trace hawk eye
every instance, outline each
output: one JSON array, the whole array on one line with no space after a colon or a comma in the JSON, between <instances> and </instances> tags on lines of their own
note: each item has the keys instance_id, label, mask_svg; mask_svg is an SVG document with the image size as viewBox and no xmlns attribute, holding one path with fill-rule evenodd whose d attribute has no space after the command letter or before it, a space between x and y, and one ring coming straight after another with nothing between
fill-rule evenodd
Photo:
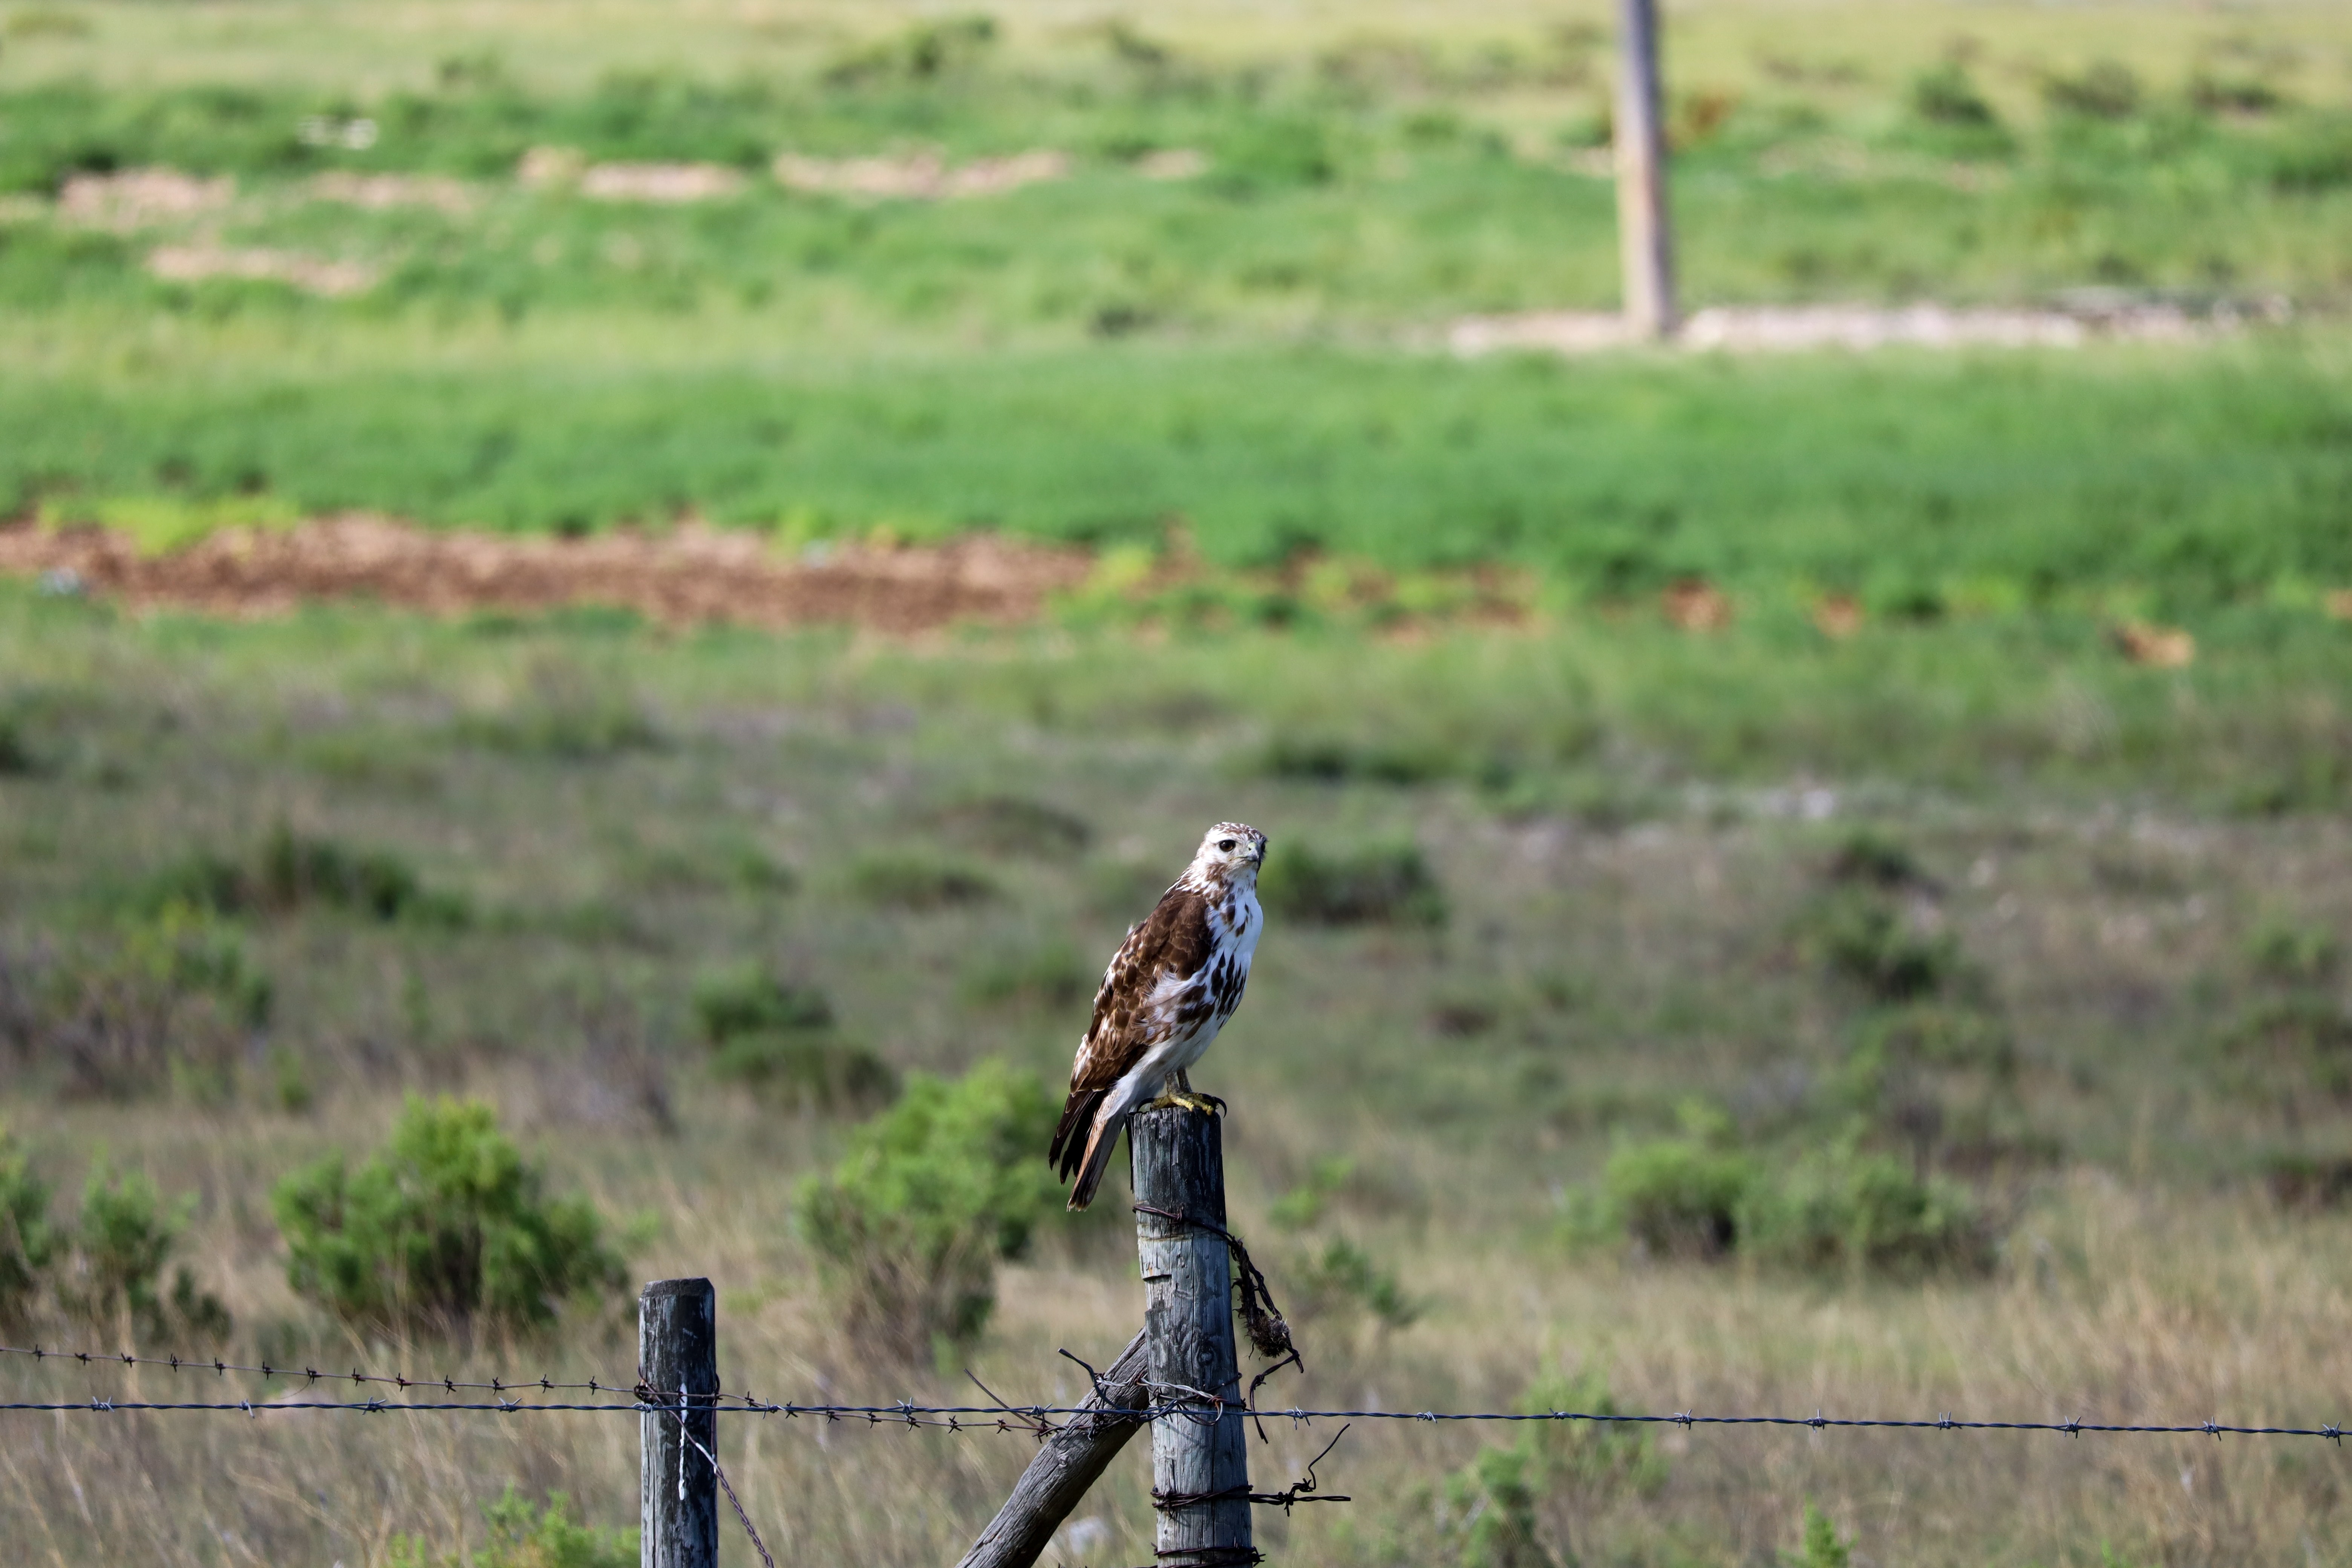
<instances>
[{"instance_id":1,"label":"hawk eye","mask_svg":"<svg viewBox=\"0 0 2352 1568\"><path fill-rule=\"evenodd\" d=\"M1231 852L1235 847L1235 840L1229 838L1219 840L1218 847L1221 851Z\"/></svg>"}]
</instances>

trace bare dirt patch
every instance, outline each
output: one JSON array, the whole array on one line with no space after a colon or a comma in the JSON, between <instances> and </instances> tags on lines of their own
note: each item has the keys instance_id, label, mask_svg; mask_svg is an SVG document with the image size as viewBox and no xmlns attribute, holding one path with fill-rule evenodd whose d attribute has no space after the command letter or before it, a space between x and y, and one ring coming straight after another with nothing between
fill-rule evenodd
<instances>
[{"instance_id":1,"label":"bare dirt patch","mask_svg":"<svg viewBox=\"0 0 2352 1568\"><path fill-rule=\"evenodd\" d=\"M227 247L201 243L161 247L150 254L145 264L149 273L164 281L191 282L222 278L283 283L300 290L331 298L364 292L377 280L373 268L361 262L320 258L275 248Z\"/></svg>"},{"instance_id":2,"label":"bare dirt patch","mask_svg":"<svg viewBox=\"0 0 2352 1568\"><path fill-rule=\"evenodd\" d=\"M476 193L460 181L443 176L389 174L366 174L334 170L316 176L308 188L311 198L379 211L405 206L427 206L454 216L469 213L477 204Z\"/></svg>"},{"instance_id":3,"label":"bare dirt patch","mask_svg":"<svg viewBox=\"0 0 2352 1568\"><path fill-rule=\"evenodd\" d=\"M147 226L181 221L227 205L235 196L235 182L227 176L202 179L165 167L148 167L102 174L77 174L65 181L58 200L58 216L70 223L122 233Z\"/></svg>"},{"instance_id":4,"label":"bare dirt patch","mask_svg":"<svg viewBox=\"0 0 2352 1568\"><path fill-rule=\"evenodd\" d=\"M980 159L951 167L935 149L901 155L829 159L782 152L772 161L772 174L781 185L803 193L842 195L869 198L954 199L1001 195L1024 185L1064 178L1070 173L1071 160L1065 152L1038 148L1005 157Z\"/></svg>"},{"instance_id":5,"label":"bare dirt patch","mask_svg":"<svg viewBox=\"0 0 2352 1568\"><path fill-rule=\"evenodd\" d=\"M1675 346L1696 352L1766 353L1833 349L1860 352L1884 348L2074 348L2094 341L2182 342L2235 330L2252 319L2278 320L2284 310L2275 306L2195 314L2169 302L2095 302L2067 309L1962 308L1928 303L1890 308L1852 305L1776 307L1711 307L1694 312L1675 336ZM1620 315L1605 312L1545 311L1463 318L1447 329L1446 344L1457 356L1471 357L1496 352L1547 352L1570 356L1623 349L1638 342Z\"/></svg>"},{"instance_id":6,"label":"bare dirt patch","mask_svg":"<svg viewBox=\"0 0 2352 1568\"><path fill-rule=\"evenodd\" d=\"M761 535L689 523L658 533L621 531L577 540L426 529L379 517L355 515L313 521L290 529L233 528L163 555L142 555L127 536L95 527L50 528L26 524L0 531L0 573L38 576L58 588L96 592L138 605L183 605L230 616L282 614L310 599L358 597L446 615L488 610L530 612L584 603L626 607L669 625L714 621L768 627L841 623L906 635L963 622L1012 623L1037 616L1050 594L1078 585L1093 568L1089 554L979 534L933 547L838 546L787 560Z\"/></svg>"}]
</instances>

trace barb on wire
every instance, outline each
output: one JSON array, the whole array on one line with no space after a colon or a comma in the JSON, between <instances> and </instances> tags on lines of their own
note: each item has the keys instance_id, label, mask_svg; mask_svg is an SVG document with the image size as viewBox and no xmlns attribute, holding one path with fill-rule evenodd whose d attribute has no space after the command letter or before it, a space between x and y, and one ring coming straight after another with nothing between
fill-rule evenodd
<instances>
[{"instance_id":1,"label":"barb on wire","mask_svg":"<svg viewBox=\"0 0 2352 1568\"><path fill-rule=\"evenodd\" d=\"M393 1385L406 1394L425 1391L495 1394L493 1400L400 1398L182 1401L89 1398L69 1401L0 1401L0 1412L264 1412L308 1410L433 1413L641 1413L640 1404L616 1402L638 1394L666 1404L678 1394L608 1381L421 1379L353 1372L345 1373L121 1352L66 1352L0 1345L0 1353L84 1366L153 1364L183 1371L236 1372L301 1379L307 1388L325 1383ZM2310 1436L2342 1445L2347 1430L2342 1423L2313 1426L2231 1424L2210 1420L2182 1423L2099 1423L2079 1417L2058 1421L1962 1420L1944 1412L1928 1418L1831 1417L1818 1411L1811 1415L1706 1415L1687 1409L1661 1414L1291 1408L1251 1413L1300 1422L1316 1420L1477 1423L1564 1421L1611 1424L1874 1429L2160 1436ZM1186 1384L1146 1384L1150 1401L1135 1408L1053 1405L1013 1405L982 1384L992 1405L939 1405L903 1401L875 1405L775 1403L755 1399L750 1393L694 1394L693 1399L739 1413L866 1420L869 1424L932 1427L955 1432L1056 1432L1055 1419L1104 1418L1140 1422L1175 1416L1216 1420L1233 1402ZM583 1391L615 1402L527 1400L522 1395ZM1102 1376L1087 1363L1068 1357L1087 1372L1097 1395L1106 1392Z\"/></svg>"},{"instance_id":2,"label":"barb on wire","mask_svg":"<svg viewBox=\"0 0 2352 1568\"><path fill-rule=\"evenodd\" d=\"M41 1363L52 1362L84 1366L158 1366L174 1373L211 1371L223 1379L231 1373L269 1379L299 1380L308 1387L324 1381L387 1386L400 1389L439 1388L445 1393L486 1392L500 1394L529 1388L543 1394L559 1392L620 1394L630 1392L631 1384L621 1380L590 1378L584 1381L559 1381L543 1374L537 1378L470 1380L449 1375L413 1377L399 1373L373 1373L356 1368L341 1373L309 1366L275 1366L266 1361L257 1363L233 1363L217 1357L195 1357L173 1353L103 1352L51 1349L36 1343L30 1346L0 1345L0 1356L26 1357ZM751 1396L720 1394L711 1397L751 1404Z\"/></svg>"},{"instance_id":3,"label":"barb on wire","mask_svg":"<svg viewBox=\"0 0 2352 1568\"><path fill-rule=\"evenodd\" d=\"M1206 1493L1166 1493L1153 1492L1154 1509L1165 1510L1238 1498L1255 1505L1280 1507L1287 1516L1299 1503L1343 1503L1354 1500L1349 1495L1319 1495L1316 1468L1335 1447L1349 1428L1346 1425L1309 1462L1302 1478L1279 1492L1252 1492L1245 1484Z\"/></svg>"},{"instance_id":4,"label":"barb on wire","mask_svg":"<svg viewBox=\"0 0 2352 1568\"><path fill-rule=\"evenodd\" d=\"M1032 1432L1041 1443L1060 1429L1032 1412L1016 1408L1005 1402L967 1368L965 1374L970 1381L992 1401L1008 1416L1023 1429Z\"/></svg>"}]
</instances>

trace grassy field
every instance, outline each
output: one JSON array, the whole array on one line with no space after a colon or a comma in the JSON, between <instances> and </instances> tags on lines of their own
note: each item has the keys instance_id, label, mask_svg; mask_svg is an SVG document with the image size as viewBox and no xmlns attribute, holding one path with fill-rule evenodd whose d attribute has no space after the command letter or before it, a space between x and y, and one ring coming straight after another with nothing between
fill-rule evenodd
<instances>
[{"instance_id":1,"label":"grassy field","mask_svg":"<svg viewBox=\"0 0 2352 1568\"><path fill-rule=\"evenodd\" d=\"M453 1350L352 1338L289 1291L268 1191L322 1151L372 1147L407 1089L487 1096L561 1189L592 1196L645 1277L705 1270L721 1284L727 1380L771 1394L952 1392L961 1379L892 1364L845 1333L790 1196L857 1115L780 1106L725 1078L693 1022L697 984L747 961L825 994L847 1037L902 1072L1000 1059L1050 1081L1063 1068L1096 963L1207 819L1242 815L1295 858L1417 844L1444 914L1335 927L1284 904L1246 1009L1204 1080L1230 1099L1237 1219L1300 1320L1311 1373L1279 1399L1494 1405L1568 1385L1636 1407L2332 1421L2343 1218L2325 1205L2348 1131L2338 1083L2346 842L2337 813L2240 816L2195 793L2258 756L2246 735L2342 719L2337 650L2257 645L2163 674L1958 626L1894 627L1808 655L1757 626L1708 639L1601 617L1395 647L1345 634L994 634L934 647L645 630L611 619L467 625L325 609L273 626L140 620L13 591L0 605L11 772L0 784L7 993L37 1017L136 948L144 894L193 862L255 866L276 834L394 859L421 889L393 921L325 901L233 910L209 927L274 998L213 1076L79 1087L66 1058L19 1058L8 1121L65 1194L107 1150L196 1204L180 1252L257 1355L440 1364ZM1701 1436L1631 1458L1537 1468L1535 1539L1587 1561L1736 1562L1793 1547L1809 1497L1872 1557L1941 1563L2330 1560L2342 1495L2333 1450L2203 1442ZM482 1548L479 1501L566 1489L591 1521L625 1521L635 1481L629 1430L585 1416L520 1426L62 1425L11 1459L11 1529L56 1560L380 1561L393 1531ZM1612 1151L1663 1148L1711 1123L1725 1150L1779 1172L1857 1134L1966 1194L1994 1263L1885 1276L1791 1261L1643 1258L1604 1214ZM725 1441L749 1506L790 1551L936 1562L978 1525L1026 1445L735 1424ZM1482 1492L1476 1433L1353 1432L1326 1475L1360 1502L1265 1529L1288 1561L1498 1561L1462 1523ZM997 1317L965 1360L1010 1397L1069 1394L1052 1348L1098 1357L1129 1332L1137 1300L1117 1224L1070 1231L1056 1218L1003 1280ZM590 1312L552 1338L480 1346L476 1367L619 1369L626 1330ZM1854 961L1842 919L1895 909L1925 989ZM1145 1549L1150 1518L1129 1465L1097 1504L1109 1555ZM122 1375L10 1368L16 1390L126 1391ZM1312 1450L1284 1432L1252 1464L1285 1479ZM906 890L951 871L965 890L940 903Z\"/></svg>"},{"instance_id":2,"label":"grassy field","mask_svg":"<svg viewBox=\"0 0 2352 1568\"><path fill-rule=\"evenodd\" d=\"M1497 558L1536 566L1574 595L1639 593L1687 573L1778 590L1792 581L1895 600L2147 594L2174 607L2343 580L2343 369L2336 329L2265 330L2221 345L1772 365L1648 360L1459 365L1440 352L1442 328L1461 313L1610 304L1615 257L1605 153L1606 37L1579 14L1496 11L1483 26L1402 11L1278 23L1181 10L1144 27L1014 10L992 19L856 10L598 12L555 45L533 9L270 5L11 9L0 54L0 506L70 521L161 510L280 518L349 507L494 528L579 529L699 515L809 537L938 535L978 525L1155 547L1179 521L1211 562L1235 567L1323 551L1399 569ZM2226 23L2191 13L1861 6L1807 11L1808 47L1785 47L1769 10L1733 5L1676 20L1675 64L1682 248L1695 303L1933 299L2033 304L2080 292L2331 314L2342 298L2352 183L2342 34L2326 11L2263 8ZM961 199L787 189L770 159L939 159L948 173L1042 151L1054 176ZM653 162L704 169L709 200L600 199L592 174ZM180 184L145 195L102 180L160 168Z\"/></svg>"}]
</instances>

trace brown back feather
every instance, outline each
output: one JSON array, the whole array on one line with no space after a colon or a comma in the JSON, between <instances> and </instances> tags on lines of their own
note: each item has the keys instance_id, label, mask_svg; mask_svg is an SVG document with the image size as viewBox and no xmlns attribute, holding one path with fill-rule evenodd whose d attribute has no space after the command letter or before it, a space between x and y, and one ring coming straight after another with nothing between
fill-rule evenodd
<instances>
[{"instance_id":1,"label":"brown back feather","mask_svg":"<svg viewBox=\"0 0 2352 1568\"><path fill-rule=\"evenodd\" d=\"M1049 1152L1049 1160L1065 1181L1080 1169L1100 1104L1111 1089L1155 1042L1145 1034L1143 1007L1163 974L1189 979L1207 963L1213 945L1208 919L1208 900L1202 892L1181 884L1170 888L1148 917L1130 931L1108 969L1095 1002L1091 1022L1073 1066L1071 1089Z\"/></svg>"}]
</instances>

